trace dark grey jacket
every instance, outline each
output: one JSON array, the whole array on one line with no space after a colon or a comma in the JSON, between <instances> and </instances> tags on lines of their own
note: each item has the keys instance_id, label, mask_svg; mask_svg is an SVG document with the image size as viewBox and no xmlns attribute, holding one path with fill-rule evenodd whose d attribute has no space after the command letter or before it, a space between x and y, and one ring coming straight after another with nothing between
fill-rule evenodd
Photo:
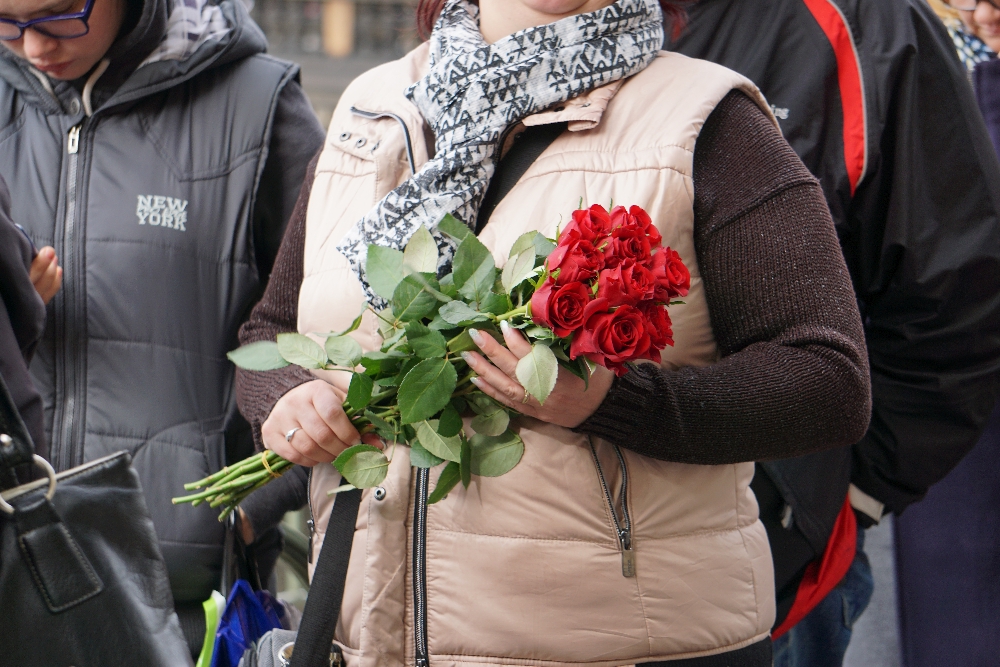
<instances>
[{"instance_id":1,"label":"dark grey jacket","mask_svg":"<svg viewBox=\"0 0 1000 667\"><path fill-rule=\"evenodd\" d=\"M31 380L27 366L42 335L45 319L45 306L29 279L29 271L34 252L28 239L15 225L10 216L10 195L6 184L0 176L0 373L32 438L36 453L45 456L47 452L43 426L43 403ZM5 482L0 478L0 486Z\"/></svg>"},{"instance_id":2,"label":"dark grey jacket","mask_svg":"<svg viewBox=\"0 0 1000 667\"><path fill-rule=\"evenodd\" d=\"M52 463L62 470L117 450L130 450L142 482L178 602L204 600L218 584L223 538L216 509L171 504L170 497L182 494L183 485L254 451L249 429L237 412L233 391L233 368L224 355L237 346L237 328L260 294L308 162L324 137L297 83L297 66L264 55L266 40L239 0L221 0L217 9L229 30L198 42L187 37L209 29L206 23L168 32L171 0L147 0L138 16L132 16L109 54L110 65L91 87L42 79L8 52L0 61L0 170L14 194L14 215L29 231L37 245L54 244L64 268L64 288L50 306L46 333L31 369L45 401L45 421ZM139 66L152 52L157 61Z\"/></svg>"}]
</instances>

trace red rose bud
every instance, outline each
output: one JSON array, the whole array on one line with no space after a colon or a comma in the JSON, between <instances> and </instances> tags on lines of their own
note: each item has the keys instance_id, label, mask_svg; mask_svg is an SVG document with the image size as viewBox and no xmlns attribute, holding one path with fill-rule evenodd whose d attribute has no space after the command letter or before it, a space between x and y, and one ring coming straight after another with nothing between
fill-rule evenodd
<instances>
[{"instance_id":1,"label":"red rose bud","mask_svg":"<svg viewBox=\"0 0 1000 667\"><path fill-rule=\"evenodd\" d=\"M532 320L537 324L550 328L559 338L566 338L583 325L585 309L591 301L591 292L585 284L577 282L555 287L551 281L547 281L545 285L532 296L531 304Z\"/></svg>"},{"instance_id":2,"label":"red rose bud","mask_svg":"<svg viewBox=\"0 0 1000 667\"><path fill-rule=\"evenodd\" d=\"M651 248L649 240L644 231L637 225L620 226L613 229L610 241L604 249L605 265L612 268L628 260L643 263L649 262L651 257Z\"/></svg>"},{"instance_id":3,"label":"red rose bud","mask_svg":"<svg viewBox=\"0 0 1000 667\"><path fill-rule=\"evenodd\" d=\"M651 270L657 282L657 289L654 297L657 301L666 302L675 296L686 296L690 288L690 273L677 252L666 246L653 255L651 266Z\"/></svg>"},{"instance_id":4,"label":"red rose bud","mask_svg":"<svg viewBox=\"0 0 1000 667\"><path fill-rule=\"evenodd\" d=\"M655 249L660 246L662 238L660 233L645 210L638 206L634 205L629 208L629 213L638 223L649 238L650 247Z\"/></svg>"},{"instance_id":5,"label":"red rose bud","mask_svg":"<svg viewBox=\"0 0 1000 667\"><path fill-rule=\"evenodd\" d=\"M570 233L571 239L568 243L558 246L550 255L548 261L549 272L554 273L558 268L559 272L556 278L556 282L561 285L581 281L588 281L594 278L604 265L604 256L596 250L590 242L580 238L578 230Z\"/></svg>"},{"instance_id":6,"label":"red rose bud","mask_svg":"<svg viewBox=\"0 0 1000 667\"><path fill-rule=\"evenodd\" d=\"M632 305L654 297L656 286L656 280L651 271L644 266L630 261L619 267L626 293Z\"/></svg>"},{"instance_id":7,"label":"red rose bud","mask_svg":"<svg viewBox=\"0 0 1000 667\"><path fill-rule=\"evenodd\" d=\"M600 272L598 278L598 287L597 298L607 300L609 308L627 304L634 304L638 300L632 300L627 293L622 274L621 266L611 269L605 269Z\"/></svg>"},{"instance_id":8,"label":"red rose bud","mask_svg":"<svg viewBox=\"0 0 1000 667\"><path fill-rule=\"evenodd\" d=\"M563 244L563 235L572 230L578 231L582 238L598 246L598 240L610 234L612 226L610 217L606 209L599 205L594 205L587 209L578 209L573 212L571 221L560 236L559 244Z\"/></svg>"},{"instance_id":9,"label":"red rose bud","mask_svg":"<svg viewBox=\"0 0 1000 667\"><path fill-rule=\"evenodd\" d=\"M581 353L592 361L608 368L620 376L627 372L626 362L649 358L650 346L650 338L642 312L633 307L625 305L618 308L613 312L597 312L588 317L584 326L575 336L571 345L570 357L576 359Z\"/></svg>"},{"instance_id":10,"label":"red rose bud","mask_svg":"<svg viewBox=\"0 0 1000 667\"><path fill-rule=\"evenodd\" d=\"M672 323L666 308L651 301L647 301L639 305L639 309L645 318L647 330L650 336L652 348L658 351L663 349L667 346L674 346L672 335ZM658 358L654 359L659 362Z\"/></svg>"}]
</instances>

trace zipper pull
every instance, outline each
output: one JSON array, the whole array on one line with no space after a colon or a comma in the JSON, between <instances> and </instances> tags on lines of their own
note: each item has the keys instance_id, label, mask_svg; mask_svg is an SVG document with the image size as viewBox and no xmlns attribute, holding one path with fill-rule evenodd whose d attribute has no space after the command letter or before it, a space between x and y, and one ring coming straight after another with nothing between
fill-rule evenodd
<instances>
[{"instance_id":1,"label":"zipper pull","mask_svg":"<svg viewBox=\"0 0 1000 667\"><path fill-rule=\"evenodd\" d=\"M313 559L313 542L315 530L315 521L311 518L307 520L308 532L308 550L307 555L308 563L312 565Z\"/></svg>"},{"instance_id":2,"label":"zipper pull","mask_svg":"<svg viewBox=\"0 0 1000 667\"><path fill-rule=\"evenodd\" d=\"M630 531L626 530L621 530L619 536L622 548L622 573L624 577L631 578L635 576L635 553L631 547L631 542Z\"/></svg>"},{"instance_id":3,"label":"zipper pull","mask_svg":"<svg viewBox=\"0 0 1000 667\"><path fill-rule=\"evenodd\" d=\"M79 146L80 124L71 128L68 133L67 150L68 154L73 155L77 154Z\"/></svg>"}]
</instances>

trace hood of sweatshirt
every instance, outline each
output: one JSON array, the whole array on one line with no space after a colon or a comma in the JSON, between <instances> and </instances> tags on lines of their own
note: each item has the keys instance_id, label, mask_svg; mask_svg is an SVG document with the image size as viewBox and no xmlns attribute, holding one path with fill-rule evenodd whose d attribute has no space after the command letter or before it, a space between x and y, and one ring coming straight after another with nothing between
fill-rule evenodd
<instances>
[{"instance_id":1,"label":"hood of sweatshirt","mask_svg":"<svg viewBox=\"0 0 1000 667\"><path fill-rule=\"evenodd\" d=\"M129 28L123 30L104 57L86 77L82 92L83 110L88 115L132 102L174 86L208 69L221 66L266 51L267 43L262 31L250 18L243 0L125 0L142 3L141 10L133 13ZM67 113L73 100L81 96L73 82L51 79L5 48L0 47L0 77L24 95L26 101L51 113Z\"/></svg>"}]
</instances>

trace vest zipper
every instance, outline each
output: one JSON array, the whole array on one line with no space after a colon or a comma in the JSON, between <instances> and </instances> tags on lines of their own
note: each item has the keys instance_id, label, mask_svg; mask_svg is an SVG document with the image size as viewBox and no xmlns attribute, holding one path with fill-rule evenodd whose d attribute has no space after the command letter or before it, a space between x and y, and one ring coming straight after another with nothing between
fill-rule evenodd
<instances>
[{"instance_id":1,"label":"vest zipper","mask_svg":"<svg viewBox=\"0 0 1000 667\"><path fill-rule=\"evenodd\" d=\"M53 440L51 454L56 467L62 471L80 464L76 444L82 398L80 394L82 368L77 368L81 356L78 348L83 338L80 333L82 315L77 307L80 293L83 288L79 278L83 270L80 256L77 206L79 173L79 154L80 140L83 122L69 129L66 142L67 160L66 201L61 238L60 258L66 278L61 291L60 307L56 311L57 362L56 367L58 392L63 397L54 405Z\"/></svg>"},{"instance_id":2,"label":"vest zipper","mask_svg":"<svg viewBox=\"0 0 1000 667\"><path fill-rule=\"evenodd\" d=\"M614 501L608 487L600 461L592 441L590 445L599 477L612 518L616 534L621 548L622 562L622 573L625 578L635 577L635 555L632 549L632 526L628 503L628 469L623 455L618 445L612 445L620 463L622 478L621 496L622 512L622 521L619 520Z\"/></svg>"},{"instance_id":3,"label":"vest zipper","mask_svg":"<svg viewBox=\"0 0 1000 667\"><path fill-rule=\"evenodd\" d=\"M415 663L417 667L428 667L427 612L426 581L426 525L429 478L429 468L414 468L416 474L413 531L413 576Z\"/></svg>"}]
</instances>

